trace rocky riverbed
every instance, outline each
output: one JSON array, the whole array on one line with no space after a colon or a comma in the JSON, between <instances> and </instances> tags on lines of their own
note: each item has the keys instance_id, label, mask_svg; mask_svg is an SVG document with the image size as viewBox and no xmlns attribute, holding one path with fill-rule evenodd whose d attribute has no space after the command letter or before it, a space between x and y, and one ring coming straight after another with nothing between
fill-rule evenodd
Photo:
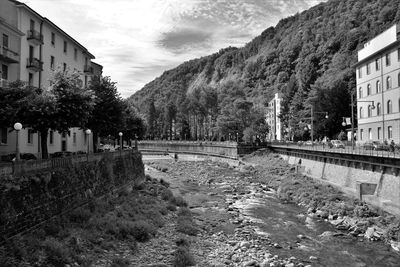
<instances>
[{"instance_id":1,"label":"rocky riverbed","mask_svg":"<svg viewBox=\"0 0 400 267\"><path fill-rule=\"evenodd\" d=\"M273 155L263 153L253 155L235 166L223 162L201 161L150 160L146 162L146 173L155 178L170 182L170 188L175 194L182 195L188 203L200 231L197 236L186 236L190 243L190 251L194 256L197 266L397 266L400 258L396 251L398 246L396 227L398 223L394 217L375 210L361 203L343 196L340 192L330 186L322 185L300 175L295 174L295 170ZM169 251L160 247L152 248L152 243L163 244L170 248L166 241L176 234L172 228L168 231L165 227L157 238L150 243L139 244L140 250L147 251L149 255L157 255L157 251ZM137 253L137 262L155 266L160 263L157 259L149 257L149 262L142 261L143 256ZM301 197L292 192L297 187L307 187L307 192ZM266 203L276 203L266 210ZM163 264L170 265L172 261L164 260ZM277 214L270 214L271 209L275 209ZM315 192L308 191L310 186L314 188ZM298 178L305 184L299 186ZM293 216L292 221L284 217ZM340 248L339 252L330 250ZM325 198L318 195L324 194Z\"/></svg>"}]
</instances>

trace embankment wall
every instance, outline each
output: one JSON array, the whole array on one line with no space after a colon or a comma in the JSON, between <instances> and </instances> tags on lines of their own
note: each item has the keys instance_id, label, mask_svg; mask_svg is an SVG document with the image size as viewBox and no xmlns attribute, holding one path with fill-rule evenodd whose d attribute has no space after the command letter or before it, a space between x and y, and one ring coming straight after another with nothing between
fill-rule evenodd
<instances>
[{"instance_id":1,"label":"embankment wall","mask_svg":"<svg viewBox=\"0 0 400 267\"><path fill-rule=\"evenodd\" d=\"M308 176L333 185L338 187L343 191L348 194L365 201L386 211L396 215L400 215L400 179L398 170L387 166L377 166L370 164L361 164L357 162L349 160L334 160L321 157L308 158L297 155L290 155L290 153L278 153L284 159L291 164L296 165L301 172Z\"/></svg>"},{"instance_id":2,"label":"embankment wall","mask_svg":"<svg viewBox=\"0 0 400 267\"><path fill-rule=\"evenodd\" d=\"M13 236L24 232L42 223L55 216L80 206L97 197L110 193L124 185L134 185L142 183L145 177L141 154L135 150L118 153L104 153L95 155L36 161L14 164L10 171L10 166L2 166L6 168L1 172L0 179L0 242Z\"/></svg>"}]
</instances>

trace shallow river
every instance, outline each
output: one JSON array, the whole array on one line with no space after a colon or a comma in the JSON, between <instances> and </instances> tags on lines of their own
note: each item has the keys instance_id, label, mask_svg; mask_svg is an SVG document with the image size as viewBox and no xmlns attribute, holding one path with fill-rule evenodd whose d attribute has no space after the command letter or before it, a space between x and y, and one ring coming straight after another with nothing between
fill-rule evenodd
<instances>
[{"instance_id":1,"label":"shallow river","mask_svg":"<svg viewBox=\"0 0 400 267\"><path fill-rule=\"evenodd\" d=\"M338 231L329 223L317 218L308 217L303 214L307 213L298 206L291 204L284 204L272 196L266 200L251 200L245 211L245 214L254 218L258 223L260 230L268 234L274 242L282 245L283 249L273 248L273 252L279 255L288 257L293 256L299 259L308 260L312 266L400 266L400 254L394 251L390 246L380 242L369 241L362 237L347 236L346 233ZM323 237L319 235L327 231L345 235ZM310 255L317 257L317 260L309 260ZM307 238L298 239L299 234ZM291 247L293 249L285 249Z\"/></svg>"}]
</instances>

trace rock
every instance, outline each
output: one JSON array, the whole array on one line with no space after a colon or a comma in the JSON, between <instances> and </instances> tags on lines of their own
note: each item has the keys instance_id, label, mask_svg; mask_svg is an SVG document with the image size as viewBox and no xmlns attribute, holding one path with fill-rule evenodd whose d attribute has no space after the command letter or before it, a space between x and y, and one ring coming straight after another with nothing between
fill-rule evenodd
<instances>
[{"instance_id":1,"label":"rock","mask_svg":"<svg viewBox=\"0 0 400 267\"><path fill-rule=\"evenodd\" d=\"M331 231L327 231L323 232L323 233L319 235L319 237L324 238L329 238L335 235L335 233Z\"/></svg>"},{"instance_id":2,"label":"rock","mask_svg":"<svg viewBox=\"0 0 400 267\"><path fill-rule=\"evenodd\" d=\"M243 248L249 248L250 246L250 242L245 241L241 241L243 242L240 242L240 247Z\"/></svg>"},{"instance_id":3,"label":"rock","mask_svg":"<svg viewBox=\"0 0 400 267\"><path fill-rule=\"evenodd\" d=\"M243 266L256 266L257 265L257 261L255 260L251 260L245 263L244 264Z\"/></svg>"},{"instance_id":4,"label":"rock","mask_svg":"<svg viewBox=\"0 0 400 267\"><path fill-rule=\"evenodd\" d=\"M296 260L296 259L297 258L293 256L288 259L291 263L292 262Z\"/></svg>"},{"instance_id":5,"label":"rock","mask_svg":"<svg viewBox=\"0 0 400 267\"><path fill-rule=\"evenodd\" d=\"M390 243L392 248L396 251L400 251L400 242L391 241L391 243Z\"/></svg>"},{"instance_id":6,"label":"rock","mask_svg":"<svg viewBox=\"0 0 400 267\"><path fill-rule=\"evenodd\" d=\"M375 230L374 227L368 227L364 235L366 237L364 238L371 239L372 239L374 235Z\"/></svg>"},{"instance_id":7,"label":"rock","mask_svg":"<svg viewBox=\"0 0 400 267\"><path fill-rule=\"evenodd\" d=\"M265 260L261 263L260 267L269 267L270 265L270 261L269 260Z\"/></svg>"},{"instance_id":8,"label":"rock","mask_svg":"<svg viewBox=\"0 0 400 267\"><path fill-rule=\"evenodd\" d=\"M316 212L315 211L315 209L313 208L309 208L307 211L308 214Z\"/></svg>"},{"instance_id":9,"label":"rock","mask_svg":"<svg viewBox=\"0 0 400 267\"><path fill-rule=\"evenodd\" d=\"M274 247L279 249L283 247L277 243L274 243L273 245Z\"/></svg>"},{"instance_id":10,"label":"rock","mask_svg":"<svg viewBox=\"0 0 400 267\"><path fill-rule=\"evenodd\" d=\"M327 211L319 210L318 210L314 213L319 217L320 217L324 219L328 218L329 214Z\"/></svg>"},{"instance_id":11,"label":"rock","mask_svg":"<svg viewBox=\"0 0 400 267\"><path fill-rule=\"evenodd\" d=\"M314 261L315 260L319 259L315 256L310 256L309 259Z\"/></svg>"},{"instance_id":12,"label":"rock","mask_svg":"<svg viewBox=\"0 0 400 267\"><path fill-rule=\"evenodd\" d=\"M284 267L293 267L296 265L293 263L289 263L284 265L286 266Z\"/></svg>"},{"instance_id":13,"label":"rock","mask_svg":"<svg viewBox=\"0 0 400 267\"><path fill-rule=\"evenodd\" d=\"M301 234L300 234L296 236L298 237L296 238L301 239L306 239L307 237Z\"/></svg>"}]
</instances>

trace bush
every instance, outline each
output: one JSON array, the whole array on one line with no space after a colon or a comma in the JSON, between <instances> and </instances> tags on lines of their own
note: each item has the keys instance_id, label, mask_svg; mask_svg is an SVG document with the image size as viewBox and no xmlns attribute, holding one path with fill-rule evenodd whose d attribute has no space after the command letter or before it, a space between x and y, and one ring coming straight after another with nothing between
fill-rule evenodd
<instances>
[{"instance_id":1,"label":"bush","mask_svg":"<svg viewBox=\"0 0 400 267\"><path fill-rule=\"evenodd\" d=\"M71 254L68 248L66 247L61 243L55 239L53 238L49 238L44 241L43 246L44 249L46 253L47 258L47 262L55 266L64 266L64 265L69 263L70 261Z\"/></svg>"},{"instance_id":2,"label":"bush","mask_svg":"<svg viewBox=\"0 0 400 267\"><path fill-rule=\"evenodd\" d=\"M161 196L162 199L168 201L173 199L174 197L172 191L168 189L166 189L162 191Z\"/></svg>"},{"instance_id":3,"label":"bush","mask_svg":"<svg viewBox=\"0 0 400 267\"><path fill-rule=\"evenodd\" d=\"M182 267L191 266L195 265L195 261L193 257L190 253L188 248L180 246L179 246L175 252L174 255L174 259L173 266L176 267Z\"/></svg>"},{"instance_id":4,"label":"bush","mask_svg":"<svg viewBox=\"0 0 400 267\"><path fill-rule=\"evenodd\" d=\"M69 220L69 221L73 223L77 223L81 224L85 223L90 219L92 215L90 211L82 207L80 207L72 211L68 214Z\"/></svg>"},{"instance_id":5,"label":"bush","mask_svg":"<svg viewBox=\"0 0 400 267\"><path fill-rule=\"evenodd\" d=\"M170 202L170 203L167 204L166 208L171 211L176 211L177 209L176 205L175 204Z\"/></svg>"},{"instance_id":6,"label":"bush","mask_svg":"<svg viewBox=\"0 0 400 267\"><path fill-rule=\"evenodd\" d=\"M133 221L123 221L118 223L119 232L119 236L123 238L124 239L130 236L134 237L135 239L136 240L140 242L144 242L150 239L151 235L154 235L156 232L155 228L151 225L143 221Z\"/></svg>"},{"instance_id":7,"label":"bush","mask_svg":"<svg viewBox=\"0 0 400 267\"><path fill-rule=\"evenodd\" d=\"M190 217L178 217L177 226L177 231L188 235L195 236L198 234L198 229L197 227Z\"/></svg>"},{"instance_id":8,"label":"bush","mask_svg":"<svg viewBox=\"0 0 400 267\"><path fill-rule=\"evenodd\" d=\"M186 207L188 206L187 202L183 199L184 198L180 196L176 196L174 201L177 206L182 207Z\"/></svg>"},{"instance_id":9,"label":"bush","mask_svg":"<svg viewBox=\"0 0 400 267\"><path fill-rule=\"evenodd\" d=\"M119 258L114 258L111 263L110 267L126 267L130 266L130 264L129 260L122 258L123 259Z\"/></svg>"}]
</instances>

